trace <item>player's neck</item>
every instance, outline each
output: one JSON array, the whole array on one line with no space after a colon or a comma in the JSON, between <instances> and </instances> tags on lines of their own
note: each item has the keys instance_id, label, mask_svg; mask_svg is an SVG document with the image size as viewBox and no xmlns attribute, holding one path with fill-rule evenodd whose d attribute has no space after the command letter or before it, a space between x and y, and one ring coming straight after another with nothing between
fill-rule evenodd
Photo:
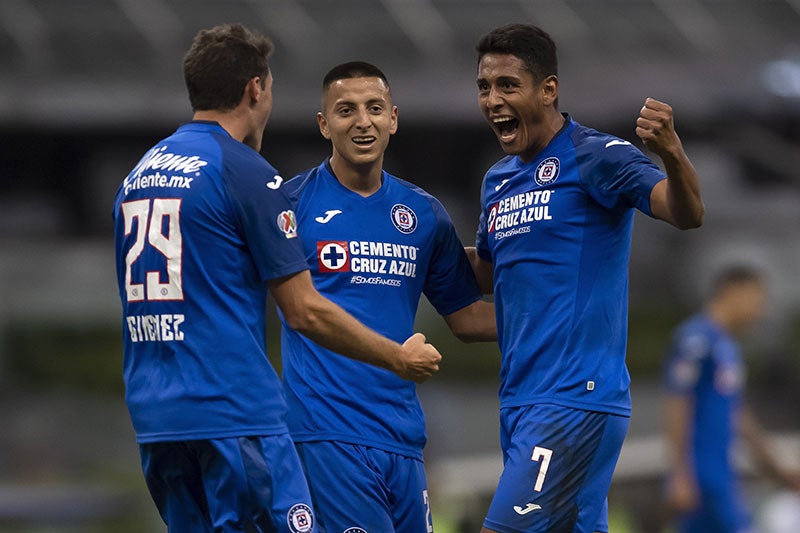
<instances>
[{"instance_id":1,"label":"player's neck","mask_svg":"<svg viewBox=\"0 0 800 533\"><path fill-rule=\"evenodd\" d=\"M240 142L244 143L259 152L261 145L261 135L255 135L253 127L245 117L235 109L231 111L205 110L194 111L193 120L213 121L219 123L222 128L232 137Z\"/></svg>"},{"instance_id":2,"label":"player's neck","mask_svg":"<svg viewBox=\"0 0 800 533\"><path fill-rule=\"evenodd\" d=\"M553 108L541 125L541 135L537 142L533 144L524 152L518 155L523 163L528 163L537 157L539 153L547 147L550 143L566 125L567 121L565 116L560 113L557 109Z\"/></svg>"},{"instance_id":3,"label":"player's neck","mask_svg":"<svg viewBox=\"0 0 800 533\"><path fill-rule=\"evenodd\" d=\"M383 158L367 164L361 165L354 165L339 157L335 153L330 159L330 166L334 175L343 186L362 196L367 197L378 191L382 185L382 162Z\"/></svg>"}]
</instances>

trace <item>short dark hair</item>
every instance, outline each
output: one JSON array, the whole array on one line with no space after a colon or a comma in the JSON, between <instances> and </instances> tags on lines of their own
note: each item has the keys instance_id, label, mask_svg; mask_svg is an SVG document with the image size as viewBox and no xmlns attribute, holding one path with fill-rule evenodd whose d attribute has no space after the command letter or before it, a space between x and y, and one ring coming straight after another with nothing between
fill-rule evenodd
<instances>
[{"instance_id":1,"label":"short dark hair","mask_svg":"<svg viewBox=\"0 0 800 533\"><path fill-rule=\"evenodd\" d=\"M353 61L341 64L330 69L323 79L322 87L324 92L334 81L345 79L368 77L375 77L381 79L389 89L389 83L384 73L376 66L363 61Z\"/></svg>"},{"instance_id":2,"label":"short dark hair","mask_svg":"<svg viewBox=\"0 0 800 533\"><path fill-rule=\"evenodd\" d=\"M235 108L241 101L247 84L252 78L260 76L265 78L269 72L268 59L273 49L271 40L246 28L240 24L224 24L199 31L195 36L191 46L183 60L184 76L193 110L229 110Z\"/></svg>"},{"instance_id":3,"label":"short dark hair","mask_svg":"<svg viewBox=\"0 0 800 533\"><path fill-rule=\"evenodd\" d=\"M730 286L753 283L763 283L765 276L762 270L754 266L743 264L736 264L727 266L720 270L715 276L712 282L711 289L711 293L712 297L717 295Z\"/></svg>"},{"instance_id":4,"label":"short dark hair","mask_svg":"<svg viewBox=\"0 0 800 533\"><path fill-rule=\"evenodd\" d=\"M527 70L531 72L536 82L540 82L550 75L558 75L557 52L555 43L545 31L533 25L515 23L496 28L481 38L476 47L478 54L478 62L486 54L509 54L517 57L522 60Z\"/></svg>"}]
</instances>

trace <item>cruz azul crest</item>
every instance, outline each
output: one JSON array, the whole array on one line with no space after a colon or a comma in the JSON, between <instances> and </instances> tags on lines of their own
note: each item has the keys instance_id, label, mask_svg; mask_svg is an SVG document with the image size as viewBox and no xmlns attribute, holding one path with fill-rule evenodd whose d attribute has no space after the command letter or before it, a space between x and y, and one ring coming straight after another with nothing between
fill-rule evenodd
<instances>
[{"instance_id":1,"label":"cruz azul crest","mask_svg":"<svg viewBox=\"0 0 800 533\"><path fill-rule=\"evenodd\" d=\"M558 177L560 169L560 163L559 158L551 157L544 160L538 165L534 174L535 182L540 186L544 186L552 184Z\"/></svg>"},{"instance_id":2,"label":"cruz azul crest","mask_svg":"<svg viewBox=\"0 0 800 533\"><path fill-rule=\"evenodd\" d=\"M402 204L395 204L391 210L391 218L394 225L399 232L406 234L410 234L417 228L417 217L412 209Z\"/></svg>"}]
</instances>

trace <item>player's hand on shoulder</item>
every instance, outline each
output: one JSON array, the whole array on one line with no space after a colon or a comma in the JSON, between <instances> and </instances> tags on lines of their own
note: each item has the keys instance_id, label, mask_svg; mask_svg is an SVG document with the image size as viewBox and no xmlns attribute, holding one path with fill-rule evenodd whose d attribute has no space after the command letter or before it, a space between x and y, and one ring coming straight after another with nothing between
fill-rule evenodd
<instances>
[{"instance_id":1,"label":"player's hand on shoulder","mask_svg":"<svg viewBox=\"0 0 800 533\"><path fill-rule=\"evenodd\" d=\"M401 378L420 383L424 382L439 370L439 364L442 358L441 355L434 346L426 342L425 336L420 333L415 333L402 344L401 359L398 363L396 372Z\"/></svg>"},{"instance_id":2,"label":"player's hand on shoulder","mask_svg":"<svg viewBox=\"0 0 800 533\"><path fill-rule=\"evenodd\" d=\"M636 134L648 148L661 157L672 154L682 149L681 143L674 127L673 110L670 105L651 98L647 98L636 121Z\"/></svg>"}]
</instances>

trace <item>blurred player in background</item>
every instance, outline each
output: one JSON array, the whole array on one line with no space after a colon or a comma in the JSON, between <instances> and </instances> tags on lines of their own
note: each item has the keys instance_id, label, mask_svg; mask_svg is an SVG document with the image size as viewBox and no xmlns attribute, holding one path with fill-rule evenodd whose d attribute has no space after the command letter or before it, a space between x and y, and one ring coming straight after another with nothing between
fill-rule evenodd
<instances>
[{"instance_id":1,"label":"blurred player in background","mask_svg":"<svg viewBox=\"0 0 800 533\"><path fill-rule=\"evenodd\" d=\"M630 411L629 378L626 366L628 265L634 209L683 229L701 225L704 212L697 175L674 129L672 111L667 104L647 98L636 122L636 134L663 160L666 174L629 142L582 126L558 110L557 50L551 38L538 27L516 24L495 29L480 40L477 84L479 106L507 155L492 167L484 177L476 249L469 249L479 284L485 292L494 292L501 352L501 441L505 466L482 531L517 532L608 532L606 494L629 422Z\"/></svg>"},{"instance_id":2,"label":"blurred player in background","mask_svg":"<svg viewBox=\"0 0 800 533\"><path fill-rule=\"evenodd\" d=\"M779 482L795 490L800 490L800 478L783 470L771 452L753 413L743 402L745 371L743 359L734 336L747 332L764 314L766 295L764 281L760 272L750 267L732 266L722 271L717 277L704 311L690 318L677 328L667 359L665 378L668 395L665 405L666 434L669 453L669 477L667 487L667 503L670 508L681 515L679 530L688 533L742 533L751 529L751 519L743 500L734 466L731 460L732 446L737 436L741 436L749 445L757 464Z\"/></svg>"},{"instance_id":3,"label":"blurred player in background","mask_svg":"<svg viewBox=\"0 0 800 533\"><path fill-rule=\"evenodd\" d=\"M449 217L440 202L420 188L385 172L382 167L386 146L398 127L398 115L385 74L369 63L353 62L335 66L323 79L322 111L317 115L321 135L332 142L332 157L289 181L284 187L296 202L297 218L302 230L300 238L316 288L365 323L390 338L401 339L411 334L420 296L424 293L456 336L465 341L497 339L493 305L483 301L465 252ZM400 533L433 531L422 452L426 439L424 418L414 383L378 368L337 356L327 348L284 324L282 340L284 386L289 407L288 424L306 472L321 531L332 533Z\"/></svg>"},{"instance_id":4,"label":"blurred player in background","mask_svg":"<svg viewBox=\"0 0 800 533\"><path fill-rule=\"evenodd\" d=\"M259 154L263 132L272 107L272 78L268 63L271 41L238 25L225 25L198 32L184 60L184 72L194 119L148 151L118 189L114 206L117 275L123 309L124 373L127 403L140 447L147 486L170 531L265 531L308 532L315 529L308 487L285 421L286 407L278 377L267 361L265 350L265 309L268 284L287 324L330 349L397 372L399 378L422 381L438 369L439 353L418 334L401 345L370 330L314 290L297 233L295 214L282 189L282 178Z\"/></svg>"}]
</instances>

